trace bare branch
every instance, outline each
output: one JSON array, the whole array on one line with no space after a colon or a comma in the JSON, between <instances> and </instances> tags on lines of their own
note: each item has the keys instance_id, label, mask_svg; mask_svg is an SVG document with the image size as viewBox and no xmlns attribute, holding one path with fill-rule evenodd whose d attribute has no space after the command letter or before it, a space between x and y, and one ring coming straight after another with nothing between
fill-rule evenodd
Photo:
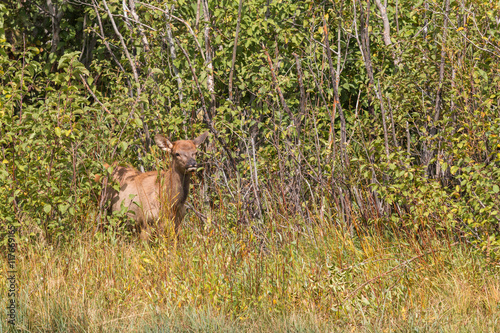
<instances>
[{"instance_id":1,"label":"bare branch","mask_svg":"<svg viewBox=\"0 0 500 333\"><path fill-rule=\"evenodd\" d=\"M113 18L113 16L111 12L108 7L106 0L102 0L106 10L108 14L115 32L119 39L122 45L123 50L131 66L134 77L135 80L138 85L137 90L138 88L138 95L140 95L140 91L141 89L140 87L138 74L137 69L135 63L129 53L123 37L119 31ZM97 0L93 0L95 4L95 2Z\"/></svg>"}]
</instances>

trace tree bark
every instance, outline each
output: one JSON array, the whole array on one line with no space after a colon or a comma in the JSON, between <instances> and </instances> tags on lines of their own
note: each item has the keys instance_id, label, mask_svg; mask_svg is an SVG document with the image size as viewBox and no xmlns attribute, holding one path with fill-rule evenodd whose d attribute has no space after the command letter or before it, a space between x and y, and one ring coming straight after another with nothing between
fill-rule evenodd
<instances>
[{"instance_id":1,"label":"tree bark","mask_svg":"<svg viewBox=\"0 0 500 333\"><path fill-rule=\"evenodd\" d=\"M47 0L48 13L49 11L51 18L52 25L51 23L52 30L51 53L55 53L59 44L60 40L60 36L61 26L60 26L63 13L52 0ZM63 1L63 5L64 3L67 1Z\"/></svg>"},{"instance_id":2,"label":"tree bark","mask_svg":"<svg viewBox=\"0 0 500 333\"><path fill-rule=\"evenodd\" d=\"M380 12L383 22L384 27L383 36L384 42L386 46L388 46L392 44L390 36L390 26L387 14L386 7L382 4L380 0L375 0L375 2Z\"/></svg>"}]
</instances>

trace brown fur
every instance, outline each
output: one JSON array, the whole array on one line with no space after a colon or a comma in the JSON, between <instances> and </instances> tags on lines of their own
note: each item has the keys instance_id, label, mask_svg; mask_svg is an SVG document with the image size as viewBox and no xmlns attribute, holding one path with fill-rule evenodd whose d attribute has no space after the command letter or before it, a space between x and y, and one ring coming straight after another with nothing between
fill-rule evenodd
<instances>
[{"instance_id":1,"label":"brown fur","mask_svg":"<svg viewBox=\"0 0 500 333\"><path fill-rule=\"evenodd\" d=\"M150 226L157 224L159 234L163 233L168 221L174 221L176 235L186 212L184 205L188 195L191 177L191 173L195 171L197 166L195 156L198 147L207 137L209 133L205 132L194 140L179 140L173 143L160 135L155 136L155 143L163 150L171 153L172 159L171 168L167 171L154 171L141 173L132 167L119 166L115 164L111 178L120 185L120 192L108 185L106 199L110 201L110 212L120 211L122 203L128 210L128 215L136 221L136 225L141 231L141 239L147 239L150 234Z\"/></svg>"}]
</instances>

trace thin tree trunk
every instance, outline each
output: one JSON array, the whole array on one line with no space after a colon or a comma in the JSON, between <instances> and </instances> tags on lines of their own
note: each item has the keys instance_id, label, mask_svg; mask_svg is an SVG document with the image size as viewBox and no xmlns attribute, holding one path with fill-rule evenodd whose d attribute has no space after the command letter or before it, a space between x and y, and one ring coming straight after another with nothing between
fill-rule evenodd
<instances>
[{"instance_id":1,"label":"thin tree trunk","mask_svg":"<svg viewBox=\"0 0 500 333\"><path fill-rule=\"evenodd\" d=\"M150 48L149 45L148 41L144 32L140 24L139 18L136 12L135 7L135 0L129 0L130 11L133 18L136 22L137 24L137 28L141 37L142 42L145 52L148 52Z\"/></svg>"},{"instance_id":2,"label":"thin tree trunk","mask_svg":"<svg viewBox=\"0 0 500 333\"><path fill-rule=\"evenodd\" d=\"M267 0L266 6L266 10L265 19L267 20L270 16L270 11L269 7L271 3L271 0Z\"/></svg>"},{"instance_id":3,"label":"thin tree trunk","mask_svg":"<svg viewBox=\"0 0 500 333\"><path fill-rule=\"evenodd\" d=\"M354 18L355 37L358 43L362 55L369 80L368 89L367 93L370 113L375 119L375 113L372 104L371 95L370 93L372 88L374 89L377 97L381 100L374 80L373 71L371 61L368 26L369 26L370 7L370 3L368 0L367 3L366 16L362 6L360 3L360 20L361 26L358 34L356 6L356 0L353 2L354 10ZM372 193L375 199L377 212L380 215L383 204L379 199L377 194L374 190ZM372 182L377 184L378 180L372 166ZM374 163L372 157L367 154L367 156L372 164ZM383 106L381 102L381 110ZM387 154L387 148L386 150L386 156Z\"/></svg>"},{"instance_id":4,"label":"thin tree trunk","mask_svg":"<svg viewBox=\"0 0 500 333\"><path fill-rule=\"evenodd\" d=\"M102 0L111 22L116 35L118 36L124 52L127 58L132 69L133 74L137 87L136 86L137 95L136 100L140 100L141 94L141 85L139 79L138 71L135 63L135 59L132 58L128 50L125 42L123 37L119 31L117 27L112 14L107 4L106 0ZM150 143L150 139L149 130L147 124L144 120L144 112L142 112L141 117L142 122L146 141L145 140L145 145L146 151L149 151ZM141 109L143 106L141 102Z\"/></svg>"},{"instance_id":5,"label":"thin tree trunk","mask_svg":"<svg viewBox=\"0 0 500 333\"><path fill-rule=\"evenodd\" d=\"M204 16L205 24L204 34L205 42L206 63L207 71L207 88L210 95L209 116L211 120L215 114L215 99L214 78L213 73L212 54L210 38L210 15L208 5L208 0L202 0Z\"/></svg>"},{"instance_id":6,"label":"thin tree trunk","mask_svg":"<svg viewBox=\"0 0 500 333\"><path fill-rule=\"evenodd\" d=\"M389 160L389 152L388 137L386 121L385 109L384 107L382 98L379 98L381 109L382 120L384 133L384 137L385 149L387 160ZM378 90L380 93L380 82L378 81L377 80Z\"/></svg>"},{"instance_id":7,"label":"thin tree trunk","mask_svg":"<svg viewBox=\"0 0 500 333\"><path fill-rule=\"evenodd\" d=\"M126 80L129 88L129 95L132 99L133 97L133 90L132 85L130 81L129 76L125 70L122 65L113 52L109 43L105 37L104 32L104 30L100 14L99 13L97 5L95 0L92 3L98 22L98 23L100 30L101 36L100 36L105 46L109 53L112 57L116 64L125 75Z\"/></svg>"},{"instance_id":8,"label":"thin tree trunk","mask_svg":"<svg viewBox=\"0 0 500 333\"><path fill-rule=\"evenodd\" d=\"M300 136L301 126L302 116L304 116L306 112L306 97L305 90L302 77L303 77L302 70L299 57L296 53L293 53L296 63L298 79L299 83L300 96L300 111L295 120L297 133L297 136L300 141Z\"/></svg>"},{"instance_id":9,"label":"thin tree trunk","mask_svg":"<svg viewBox=\"0 0 500 333\"><path fill-rule=\"evenodd\" d=\"M382 18L384 27L383 36L384 42L386 46L388 46L392 44L390 34L390 26L387 14L386 7L382 4L380 0L375 0L375 2L380 12L380 14Z\"/></svg>"},{"instance_id":10,"label":"thin tree trunk","mask_svg":"<svg viewBox=\"0 0 500 333\"><path fill-rule=\"evenodd\" d=\"M380 85L376 86L375 83L372 64L371 60L368 25L369 26L370 9L369 2L367 2L366 16L364 13L363 8L364 7L360 6L360 19L362 26L358 35L358 30L356 20L354 21L355 31L355 36L358 41L358 44L363 57L365 66L369 80L368 93L370 92L371 88L373 88L375 95L379 101L380 105L383 126L384 132L384 136L385 150L387 158L389 157L388 139L386 122L385 115L385 110L380 90ZM355 14L356 16L356 6L354 1Z\"/></svg>"},{"instance_id":11,"label":"thin tree trunk","mask_svg":"<svg viewBox=\"0 0 500 333\"><path fill-rule=\"evenodd\" d=\"M406 125L407 143L407 157L410 158L411 156L411 138L409 129L409 125L408 121L406 121Z\"/></svg>"},{"instance_id":12,"label":"thin tree trunk","mask_svg":"<svg viewBox=\"0 0 500 333\"><path fill-rule=\"evenodd\" d=\"M175 79L176 79L178 88L178 92L179 104L183 113L184 120L183 125L183 130L186 136L187 134L187 129L186 125L188 118L187 114L183 106L183 93L182 80L179 74L179 70L174 64L176 57L175 45L172 36L171 25L171 17L170 12L167 4L165 8L166 26L166 38L168 45L172 61L172 65ZM172 4L171 11L173 11L174 7Z\"/></svg>"},{"instance_id":13,"label":"thin tree trunk","mask_svg":"<svg viewBox=\"0 0 500 333\"><path fill-rule=\"evenodd\" d=\"M226 152L230 161L230 164L234 171L236 169L236 163L226 143L219 133L216 129L211 118L209 118L207 109L202 90L195 72L194 68L191 63L189 55L177 39L174 39L186 58L187 61L192 73L193 79L195 82L200 98L204 114L204 120L210 130Z\"/></svg>"},{"instance_id":14,"label":"thin tree trunk","mask_svg":"<svg viewBox=\"0 0 500 333\"><path fill-rule=\"evenodd\" d=\"M52 23L52 34L51 49L51 53L55 53L59 44L60 40L61 22L62 17L63 13L58 6L51 1L53 0L46 0L48 10L50 14ZM66 0L62 2L64 5L67 1Z\"/></svg>"},{"instance_id":15,"label":"thin tree trunk","mask_svg":"<svg viewBox=\"0 0 500 333\"><path fill-rule=\"evenodd\" d=\"M236 58L237 46L240 27L241 17L241 13L243 2L243 0L239 0L238 12L238 16L235 34L234 46L233 47L232 61L230 73L229 78L229 97L230 101L233 101L233 94L232 90L233 82L233 77L234 69Z\"/></svg>"},{"instance_id":16,"label":"thin tree trunk","mask_svg":"<svg viewBox=\"0 0 500 333\"><path fill-rule=\"evenodd\" d=\"M440 117L442 106L442 90L444 78L444 70L446 58L446 47L447 31L449 11L450 11L449 0L445 0L445 13L443 25L443 29L441 45L441 58L439 70L439 77L438 88L436 94L434 114L430 128L430 135L433 136L437 134L437 123ZM430 145L424 145L424 149L423 154L425 158L426 167L427 175L432 176L430 167L430 163L433 158L435 154L435 149L430 149ZM438 178L439 176L439 160L436 163L435 177Z\"/></svg>"},{"instance_id":17,"label":"thin tree trunk","mask_svg":"<svg viewBox=\"0 0 500 333\"><path fill-rule=\"evenodd\" d=\"M331 138L329 141L329 148L331 147L330 142L333 147L332 151L333 157L332 155L333 160L335 160L337 153L337 147L335 141L336 139L334 127L334 120L335 116L336 115L331 112L325 97L324 94L322 87L319 83L312 69L309 64L309 70L313 77L313 79L321 97L324 105L329 114L330 118L330 130ZM328 164L330 161L330 159L328 159Z\"/></svg>"},{"instance_id":18,"label":"thin tree trunk","mask_svg":"<svg viewBox=\"0 0 500 333\"><path fill-rule=\"evenodd\" d=\"M427 17L429 10L429 5L427 1L425 0L424 0L425 2L424 6L425 10L424 15L424 20L423 35L425 39L427 37L428 29L428 17Z\"/></svg>"},{"instance_id":19,"label":"thin tree trunk","mask_svg":"<svg viewBox=\"0 0 500 333\"><path fill-rule=\"evenodd\" d=\"M199 26L200 14L201 4L201 0L197 0L197 9L196 13L195 28L198 32L199 30Z\"/></svg>"},{"instance_id":20,"label":"thin tree trunk","mask_svg":"<svg viewBox=\"0 0 500 333\"><path fill-rule=\"evenodd\" d=\"M339 78L340 80L339 73L335 69L333 65L329 40L328 27L325 19L323 17L323 27L325 35L325 44L326 52L328 60L334 96L334 114L338 107L341 124L341 145L340 150L342 158L346 166L348 165L347 157L345 153L346 135L346 125L345 118L340 102L338 90ZM340 55L340 48L338 51Z\"/></svg>"},{"instance_id":21,"label":"thin tree trunk","mask_svg":"<svg viewBox=\"0 0 500 333\"><path fill-rule=\"evenodd\" d=\"M445 46L447 38L447 34L448 18L450 10L449 0L445 0L445 14L443 26L443 32L441 52L441 59L439 73L439 78L438 89L436 93L435 109L435 113L433 119L434 123L433 126L435 126L435 123L439 120L441 108L442 100L442 91L444 76L444 71L446 56L446 48Z\"/></svg>"},{"instance_id":22,"label":"thin tree trunk","mask_svg":"<svg viewBox=\"0 0 500 333\"><path fill-rule=\"evenodd\" d=\"M132 69L133 76L135 81L137 85L137 95L140 96L141 92L141 88L140 86L138 72L135 63L134 59L132 59L124 40L115 22L112 14L109 8L108 7L106 0L102 0L111 22L116 35L119 39L122 46L123 51L125 54L127 58Z\"/></svg>"},{"instance_id":23,"label":"thin tree trunk","mask_svg":"<svg viewBox=\"0 0 500 333\"><path fill-rule=\"evenodd\" d=\"M257 201L257 204L259 212L259 218L263 217L262 211L262 207L261 202L259 196L260 191L259 188L258 178L257 167L255 151L254 137L253 136L250 138L252 149L252 158L254 166L254 171L252 174L252 170L250 170L250 174L252 179L254 191L254 195ZM247 151L247 154L249 157L250 160L250 155ZM252 165L251 161L249 162L250 166Z\"/></svg>"},{"instance_id":24,"label":"thin tree trunk","mask_svg":"<svg viewBox=\"0 0 500 333\"><path fill-rule=\"evenodd\" d=\"M357 0L353 1L354 13L355 20L354 18L355 37L358 43L362 55L369 80L369 84L367 88L368 92L367 96L368 104L368 108L371 115L375 118L375 113L372 102L372 97L370 91L374 85L373 71L372 71L370 51L369 42L369 35L367 32L368 28L369 13L366 17L366 22L363 22L364 17L364 13L361 3L360 6L360 24L361 26L358 34L357 17L357 11L356 4ZM369 12L369 7L368 7L367 11ZM367 5L370 6L368 1Z\"/></svg>"},{"instance_id":25,"label":"thin tree trunk","mask_svg":"<svg viewBox=\"0 0 500 333\"><path fill-rule=\"evenodd\" d=\"M399 18L398 20L399 12L399 2L400 1L396 0L395 7L395 13L396 29L397 34L399 37L399 31L400 33L399 26Z\"/></svg>"},{"instance_id":26,"label":"thin tree trunk","mask_svg":"<svg viewBox=\"0 0 500 333\"><path fill-rule=\"evenodd\" d=\"M391 127L394 146L397 147L399 146L398 143L396 136L395 129L395 125L394 121L393 112L390 100L390 98L387 98L388 105L389 109L389 113L391 121Z\"/></svg>"}]
</instances>

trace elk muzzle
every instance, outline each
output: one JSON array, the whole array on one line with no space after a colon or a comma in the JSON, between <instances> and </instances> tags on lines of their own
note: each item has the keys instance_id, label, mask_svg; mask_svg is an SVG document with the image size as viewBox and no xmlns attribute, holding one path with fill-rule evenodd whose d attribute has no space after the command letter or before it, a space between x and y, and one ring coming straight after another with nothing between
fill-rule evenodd
<instances>
[{"instance_id":1,"label":"elk muzzle","mask_svg":"<svg viewBox=\"0 0 500 333\"><path fill-rule=\"evenodd\" d=\"M188 162L186 166L186 171L191 172L195 172L197 169L197 164L195 160L192 160L188 161Z\"/></svg>"}]
</instances>

